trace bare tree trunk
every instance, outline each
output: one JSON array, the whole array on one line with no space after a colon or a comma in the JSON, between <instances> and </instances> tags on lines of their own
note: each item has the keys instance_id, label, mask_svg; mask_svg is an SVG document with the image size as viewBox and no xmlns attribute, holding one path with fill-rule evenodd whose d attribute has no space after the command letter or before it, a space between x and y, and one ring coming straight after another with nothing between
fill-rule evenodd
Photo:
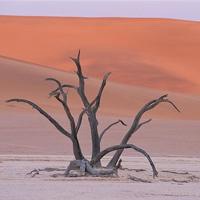
<instances>
[{"instance_id":1,"label":"bare tree trunk","mask_svg":"<svg viewBox=\"0 0 200 200\"><path fill-rule=\"evenodd\" d=\"M96 156L100 151L100 141L98 131L98 127L97 129L98 124L95 113L92 113L92 112L88 114L88 118L91 132L92 142L92 159L96 157Z\"/></svg>"},{"instance_id":2,"label":"bare tree trunk","mask_svg":"<svg viewBox=\"0 0 200 200\"><path fill-rule=\"evenodd\" d=\"M79 142L77 138L77 137L72 136L73 151L73 153L75 157L76 160L80 160L84 159L84 157L81 150Z\"/></svg>"}]
</instances>

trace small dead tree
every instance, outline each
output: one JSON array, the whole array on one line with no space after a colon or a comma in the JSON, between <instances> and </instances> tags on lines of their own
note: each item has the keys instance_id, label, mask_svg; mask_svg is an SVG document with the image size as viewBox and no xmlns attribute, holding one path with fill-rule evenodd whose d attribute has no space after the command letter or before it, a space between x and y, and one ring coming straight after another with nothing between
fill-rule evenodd
<instances>
[{"instance_id":1,"label":"small dead tree","mask_svg":"<svg viewBox=\"0 0 200 200\"><path fill-rule=\"evenodd\" d=\"M78 85L64 84L54 78L48 78L45 80L55 82L57 86L54 90L49 93L50 97L54 97L62 106L70 123L70 130L65 129L50 115L43 109L37 105L33 102L25 99L11 99L7 100L8 103L13 102L20 102L28 104L35 109L51 122L52 125L61 133L67 137L72 142L73 148L73 152L75 160L71 162L66 171L66 176L71 170L79 168L81 172L86 172L92 175L100 176L103 175L110 175L115 174L117 170L118 162L124 149L132 149L142 154L146 157L149 162L153 172L154 177L158 175L158 173L152 160L148 153L144 150L132 144L127 143L135 132L143 126L151 121L151 119L141 122L142 116L147 112L151 110L157 106L162 103L167 103L174 107L178 112L180 112L174 103L167 98L167 95L164 95L145 104L139 111L134 118L131 126L122 139L120 144L109 147L103 150L100 149L101 144L101 140L105 133L109 131L113 126L119 123L125 126L127 126L121 119L107 126L103 131L99 132L98 127L97 113L99 109L101 102L102 95L107 82L107 80L111 73L110 72L104 75L102 82L95 98L91 101L87 98L85 91L85 80L88 78L83 75L80 59L80 50L76 58L71 58L75 64L77 69L76 73L78 78ZM87 160L84 156L82 152L80 143L77 137L81 126L83 117L86 114L89 124L92 143L92 152L91 159ZM76 122L68 104L68 97L65 91L66 88L75 90L80 98L84 107L80 113L77 122ZM114 150L116 152L106 167L102 167L101 163L101 159L106 155Z\"/></svg>"}]
</instances>

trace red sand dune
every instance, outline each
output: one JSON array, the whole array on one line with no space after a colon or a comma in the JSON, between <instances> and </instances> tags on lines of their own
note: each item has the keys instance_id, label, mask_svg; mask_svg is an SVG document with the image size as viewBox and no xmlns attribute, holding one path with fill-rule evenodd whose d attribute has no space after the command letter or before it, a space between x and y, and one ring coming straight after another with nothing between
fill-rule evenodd
<instances>
[{"instance_id":1,"label":"red sand dune","mask_svg":"<svg viewBox=\"0 0 200 200\"><path fill-rule=\"evenodd\" d=\"M1 102L0 106L3 110L7 110L12 105L17 108L21 108L32 111L22 104L10 104L8 105L3 102L7 99L16 97L23 98L27 98L36 102L46 108L60 111L57 103L54 98L48 99L48 93L56 87L55 83L44 82L45 78L50 77L54 77L60 80L64 83L71 83L76 84L76 75L71 73L64 72L53 69L17 61L0 57L0 65L1 71L0 76L0 80ZM120 116L131 116L142 106L147 102L164 94L165 92L137 86L131 86L115 83L108 82L103 96L101 108L101 113L109 115ZM178 113L167 104L163 104L158 108L151 112L151 116L160 118L195 119L200 119L200 98L196 96L173 93L169 93L169 98L173 100L180 108L183 112ZM87 93L90 99L94 98L101 83L98 79L89 78L86 83ZM76 111L81 108L80 102L77 97L77 95L73 90L69 90L69 102ZM12 106L9 110L15 109Z\"/></svg>"},{"instance_id":2,"label":"red sand dune","mask_svg":"<svg viewBox=\"0 0 200 200\"><path fill-rule=\"evenodd\" d=\"M26 98L34 101L46 109L65 127L68 123L61 107L54 98L48 99L47 93L55 87L54 83L50 83L43 81L47 77L54 77L65 82L76 83L76 79L75 75L44 67L4 58L0 58L0 89L1 93L0 100L0 153L11 154L72 154L70 141L61 134L59 134L55 128L45 119L30 107L19 103L6 104L4 100L15 97ZM170 93L169 97L179 106L182 112L180 113L175 112L169 105L163 104L146 115L143 120L153 117L153 121L140 130L133 138L132 142L144 148L152 155L174 155L199 156L199 144L200 140L199 133L200 128L199 121L194 121L200 119L200 98L190 95ZM102 101L101 111L104 115L100 115L98 127L100 131L112 122L122 118L129 126L132 121L132 117L139 108L146 102L163 94L164 92L143 87L129 86L121 84L108 82ZM119 125L113 128L105 137L103 143L103 148L111 144L118 144L127 128ZM86 154L90 154L91 145L89 139L88 124L84 120L79 135L83 149ZM100 81L96 79L87 79L87 93L90 97L94 96L99 85ZM75 93L70 89L69 94L70 103L73 107L74 114L77 114L77 110L80 106ZM128 155L134 155L132 151L127 151Z\"/></svg>"},{"instance_id":3,"label":"red sand dune","mask_svg":"<svg viewBox=\"0 0 200 200\"><path fill-rule=\"evenodd\" d=\"M0 28L1 32L0 39L0 55L32 62L59 69L70 71L74 70L73 66L68 58L70 56L74 56L79 48L82 50L82 61L84 65L84 69L87 74L94 77L98 77L102 76L104 72L112 71L113 73L111 80L119 83L123 83L138 86L143 86L156 89L187 93L199 94L200 90L200 81L199 77L200 71L200 61L199 57L200 47L200 23L188 21L161 19L125 19L115 18L111 19L81 18L32 17L18 17L0 16Z\"/></svg>"},{"instance_id":4,"label":"red sand dune","mask_svg":"<svg viewBox=\"0 0 200 200\"><path fill-rule=\"evenodd\" d=\"M102 77L105 72L109 71L113 72L110 81L107 85L102 101L99 124L99 131L119 117L130 125L132 121L132 117L143 104L168 92L170 97L182 111L178 113L167 104L163 104L143 117L156 119L139 131L131 142L145 148L151 155L174 155L199 156L199 139L200 99L199 95L200 89L200 60L198 56L200 49L200 24L197 22L157 19L110 19L66 18L34 17L1 17L0 18L0 93L0 139L0 152L18 154L71 154L71 143L60 134L42 117L28 106L16 103L6 104L5 99L18 97L32 100L46 109L64 125L68 125L63 111L54 98L48 98L48 92L55 88L55 84L43 80L48 77L55 77L63 82L76 84L77 79L73 72L75 67L68 57L75 56L79 48L81 49L81 57L84 73L89 77L93 77L87 80L87 94L93 99L101 82L97 78ZM118 143L127 127L117 126L104 138L103 147ZM89 140L88 123L82 123L80 137L84 152L89 155L91 145ZM70 89L69 94L69 102L75 114L82 108L75 92ZM133 155L131 151L127 154Z\"/></svg>"}]
</instances>

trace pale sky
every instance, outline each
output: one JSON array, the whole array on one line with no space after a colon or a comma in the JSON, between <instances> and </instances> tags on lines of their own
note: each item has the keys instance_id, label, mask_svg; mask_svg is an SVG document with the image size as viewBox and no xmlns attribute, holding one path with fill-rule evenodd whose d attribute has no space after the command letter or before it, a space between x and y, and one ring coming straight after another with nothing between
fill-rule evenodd
<instances>
[{"instance_id":1,"label":"pale sky","mask_svg":"<svg viewBox=\"0 0 200 200\"><path fill-rule=\"evenodd\" d=\"M109 1L101 0L94 0L90 1L80 0L41 0L0 0L0 15L9 15L48 16L57 16L90 17L146 17L167 18L171 18L191 20L196 20L200 21L200 0L132 0L126 1L107 0Z\"/></svg>"}]
</instances>

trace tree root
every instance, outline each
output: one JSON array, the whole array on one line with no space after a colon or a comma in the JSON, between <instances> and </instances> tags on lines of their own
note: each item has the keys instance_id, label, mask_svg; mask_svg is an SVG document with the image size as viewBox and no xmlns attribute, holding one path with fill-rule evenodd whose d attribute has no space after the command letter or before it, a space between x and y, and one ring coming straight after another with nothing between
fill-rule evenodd
<instances>
[{"instance_id":1,"label":"tree root","mask_svg":"<svg viewBox=\"0 0 200 200\"><path fill-rule=\"evenodd\" d=\"M30 175L31 177L35 177L35 176L40 174L41 171L49 172L58 171L65 171L65 169L54 168L50 167L47 167L43 169L35 169L27 173L26 175Z\"/></svg>"},{"instance_id":2,"label":"tree root","mask_svg":"<svg viewBox=\"0 0 200 200\"><path fill-rule=\"evenodd\" d=\"M115 168L102 168L104 167L99 168L92 166L89 161L85 160L73 160L75 161L71 161L66 171L65 172L65 176L74 177L90 175L95 176L101 177L102 176L117 176L117 169Z\"/></svg>"},{"instance_id":3,"label":"tree root","mask_svg":"<svg viewBox=\"0 0 200 200\"><path fill-rule=\"evenodd\" d=\"M30 172L25 175L31 175L31 177L36 177L34 176L39 175L40 169L35 169Z\"/></svg>"},{"instance_id":4,"label":"tree root","mask_svg":"<svg viewBox=\"0 0 200 200\"><path fill-rule=\"evenodd\" d=\"M149 183L151 183L151 181L143 179L133 176L129 176L129 179L136 182Z\"/></svg>"},{"instance_id":5,"label":"tree root","mask_svg":"<svg viewBox=\"0 0 200 200\"><path fill-rule=\"evenodd\" d=\"M163 172L175 174L186 175L190 173L188 172L179 172L167 170L163 170L160 172Z\"/></svg>"}]
</instances>

